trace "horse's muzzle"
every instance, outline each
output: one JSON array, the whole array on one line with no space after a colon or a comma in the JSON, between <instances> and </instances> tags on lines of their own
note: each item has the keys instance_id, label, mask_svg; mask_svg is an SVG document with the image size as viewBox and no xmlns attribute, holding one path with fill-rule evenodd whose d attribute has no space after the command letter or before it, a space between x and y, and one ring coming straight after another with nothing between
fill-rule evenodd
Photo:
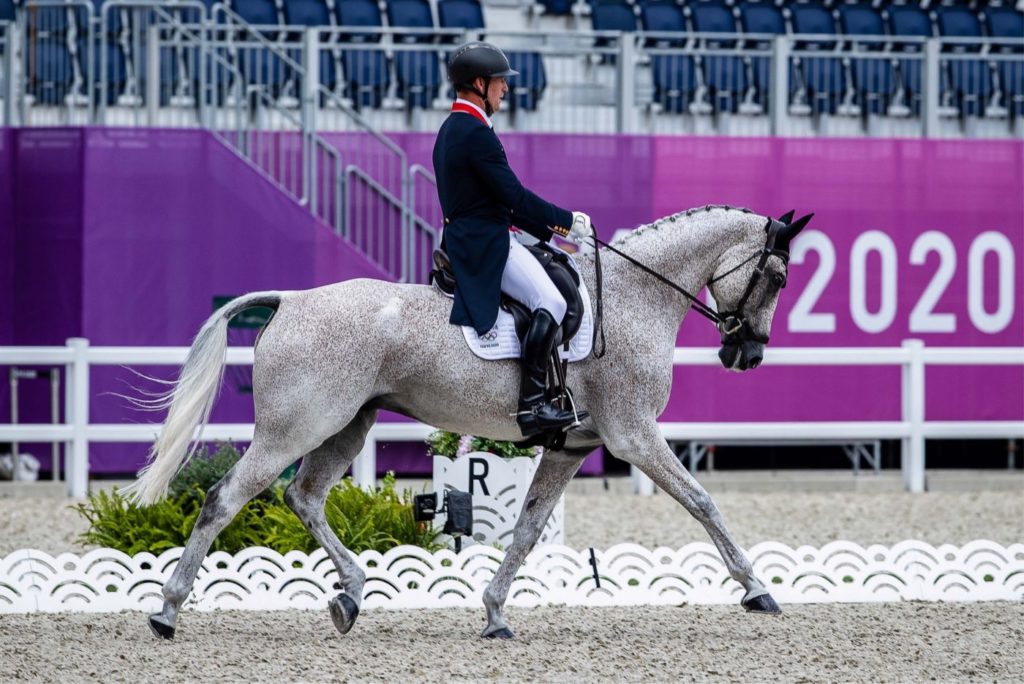
<instances>
[{"instance_id":1,"label":"horse's muzzle","mask_svg":"<svg viewBox=\"0 0 1024 684\"><path fill-rule=\"evenodd\" d=\"M754 369L760 365L763 359L764 345L754 341L744 341L737 344L726 344L720 348L719 357L725 369L742 371Z\"/></svg>"}]
</instances>

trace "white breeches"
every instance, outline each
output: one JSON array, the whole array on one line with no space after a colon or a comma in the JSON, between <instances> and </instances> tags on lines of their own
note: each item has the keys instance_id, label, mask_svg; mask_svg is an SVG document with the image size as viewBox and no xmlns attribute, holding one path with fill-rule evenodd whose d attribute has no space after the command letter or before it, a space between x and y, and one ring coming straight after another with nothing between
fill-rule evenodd
<instances>
[{"instance_id":1,"label":"white breeches","mask_svg":"<svg viewBox=\"0 0 1024 684\"><path fill-rule=\"evenodd\" d=\"M501 291L527 306L532 311L543 309L547 310L558 324L562 323L567 307L566 302L535 257L510 234L510 251L501 282Z\"/></svg>"}]
</instances>

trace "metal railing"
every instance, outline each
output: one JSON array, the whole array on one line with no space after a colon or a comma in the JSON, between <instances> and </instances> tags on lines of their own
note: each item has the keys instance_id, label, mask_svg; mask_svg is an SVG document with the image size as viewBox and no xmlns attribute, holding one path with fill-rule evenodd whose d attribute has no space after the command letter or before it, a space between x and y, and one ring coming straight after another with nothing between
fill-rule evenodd
<instances>
[{"instance_id":1,"label":"metal railing","mask_svg":"<svg viewBox=\"0 0 1024 684\"><path fill-rule=\"evenodd\" d=\"M19 50L18 37L18 32L15 25L9 21L0 21L0 99L3 103L0 107L0 125L7 126L12 125L15 121L14 111L16 104L20 99L17 84L17 55Z\"/></svg>"},{"instance_id":2,"label":"metal railing","mask_svg":"<svg viewBox=\"0 0 1024 684\"><path fill-rule=\"evenodd\" d=\"M901 366L902 411L899 421L658 423L663 436L669 441L743 441L754 444L761 440L815 441L896 439L902 441L901 468L905 488L916 493L925 490L925 448L927 439L984 439L1024 437L1024 419L1004 421L928 421L925 415L925 366L1024 365L1024 348L925 347L919 340L907 340L900 348L769 348L765 360L772 365L815 366ZM0 365L63 366L66 380L64 399L64 424L0 424L0 441L64 443L67 490L70 496L81 497L88 492L89 442L147 443L156 439L161 424L94 424L89 421L90 369L96 366L181 365L189 349L184 347L90 347L87 339L71 338L65 347L0 347ZM352 470L360 485L372 485L375 480L375 445L378 440L421 441L432 428L418 423L376 424ZM252 440L253 424L211 424L203 430L203 440ZM674 365L720 365L716 348L684 349L675 349ZM230 347L225 355L228 365L252 365L254 356L253 348ZM654 491L650 481L634 472L640 493Z\"/></svg>"}]
</instances>

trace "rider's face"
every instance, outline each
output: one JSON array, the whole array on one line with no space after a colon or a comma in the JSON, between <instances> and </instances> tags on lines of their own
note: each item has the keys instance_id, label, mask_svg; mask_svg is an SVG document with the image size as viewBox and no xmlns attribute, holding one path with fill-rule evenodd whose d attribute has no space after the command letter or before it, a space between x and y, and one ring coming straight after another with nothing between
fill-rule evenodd
<instances>
[{"instance_id":1,"label":"rider's face","mask_svg":"<svg viewBox=\"0 0 1024 684\"><path fill-rule=\"evenodd\" d=\"M486 100L490 105L494 113L499 111L504 97L509 89L507 81L504 77L495 77L490 80L487 91L485 92Z\"/></svg>"}]
</instances>

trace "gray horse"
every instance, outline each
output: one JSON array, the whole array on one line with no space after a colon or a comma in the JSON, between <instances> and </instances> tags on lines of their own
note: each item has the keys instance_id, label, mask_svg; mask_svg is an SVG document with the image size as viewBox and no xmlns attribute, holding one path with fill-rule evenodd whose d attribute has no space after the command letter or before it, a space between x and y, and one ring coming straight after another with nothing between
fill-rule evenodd
<instances>
[{"instance_id":1,"label":"gray horse","mask_svg":"<svg viewBox=\"0 0 1024 684\"><path fill-rule=\"evenodd\" d=\"M343 592L328 602L332 620L342 635L352 628L360 609L365 575L325 521L324 501L361 449L379 409L391 410L446 430L504 440L522 440L514 418L519 378L518 360L482 361L468 349L460 329L447 323L451 302L431 287L360 279L303 291L251 293L234 300L213 314L199 331L175 384L154 407L170 408L164 426L131 493L140 503L152 503L165 495L169 482L194 451L195 428L205 424L222 381L228 319L248 307L265 306L277 310L257 341L253 371L255 435L243 458L210 491L180 560L163 590L163 610L149 618L156 635L172 639L181 605L213 540L247 501L271 484L286 467L301 458L301 467L286 491L286 501L336 565ZM746 589L741 604L752 612L777 613L780 609L753 572L749 560L730 535L713 500L685 470L659 432L657 419L669 400L676 333L692 302L619 255L603 252L606 354L576 363L569 373L577 403L591 412L588 420L569 433L564 449L543 454L514 531L514 540L483 596L488 618L483 637L513 638L502 612L514 575L534 545L555 504L589 452L600 445L641 470L705 526L734 579ZM731 207L710 206L673 215L632 231L612 246L694 294L708 285L721 311L732 312L720 354L724 367L741 371L759 365L781 288L786 283L788 243L810 218L776 220ZM590 293L597 293L594 256L577 260Z\"/></svg>"}]
</instances>

